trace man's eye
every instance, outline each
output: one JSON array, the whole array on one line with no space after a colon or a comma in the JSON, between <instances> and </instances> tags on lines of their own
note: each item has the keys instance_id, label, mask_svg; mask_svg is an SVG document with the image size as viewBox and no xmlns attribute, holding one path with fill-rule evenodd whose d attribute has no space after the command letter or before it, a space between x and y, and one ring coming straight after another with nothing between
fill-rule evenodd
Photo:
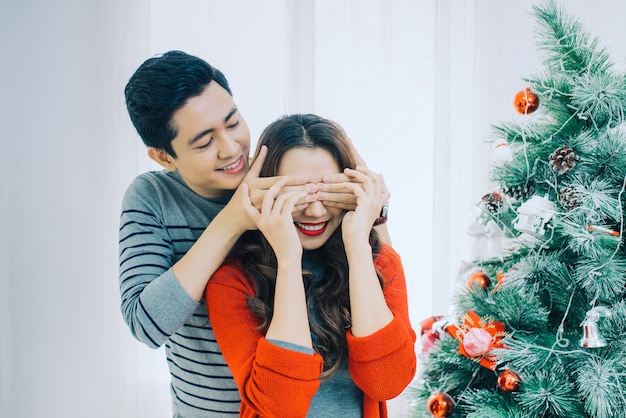
<instances>
[{"instance_id":1,"label":"man's eye","mask_svg":"<svg viewBox=\"0 0 626 418\"><path fill-rule=\"evenodd\" d=\"M211 139L204 144L197 146L196 149L205 149L209 147L213 142L214 141L212 137Z\"/></svg>"},{"instance_id":2,"label":"man's eye","mask_svg":"<svg viewBox=\"0 0 626 418\"><path fill-rule=\"evenodd\" d=\"M235 122L227 127L230 130L235 129L240 124L239 120L236 120Z\"/></svg>"}]
</instances>

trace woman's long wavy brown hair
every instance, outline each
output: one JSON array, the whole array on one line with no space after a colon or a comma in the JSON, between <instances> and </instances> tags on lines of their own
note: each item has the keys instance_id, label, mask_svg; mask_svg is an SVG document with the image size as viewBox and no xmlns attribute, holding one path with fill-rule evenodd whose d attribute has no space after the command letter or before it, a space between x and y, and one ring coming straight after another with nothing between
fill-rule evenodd
<instances>
[{"instance_id":1,"label":"woman's long wavy brown hair","mask_svg":"<svg viewBox=\"0 0 626 418\"><path fill-rule=\"evenodd\" d=\"M322 260L323 277L316 280L313 285L313 273L302 269L308 307L314 307L314 313L309 308L309 320L311 331L314 335L314 349L324 358L324 369L323 378L327 378L337 370L347 354L346 331L351 325L349 290L348 265L340 226L322 247L314 251L316 260ZM298 147L322 148L331 154L340 168L355 168L356 162L349 149L345 133L341 127L332 121L310 114L296 114L282 117L267 127L261 135L255 154L255 159L262 145L268 146L268 152L259 177L277 176L281 160L288 150ZM256 291L256 296L248 298L248 306L260 321L259 329L265 333L269 325L273 314L277 261L273 250L260 231L247 231L239 240L230 254L241 262ZM372 228L370 235L374 258L379 253L380 243L376 233Z\"/></svg>"}]
</instances>

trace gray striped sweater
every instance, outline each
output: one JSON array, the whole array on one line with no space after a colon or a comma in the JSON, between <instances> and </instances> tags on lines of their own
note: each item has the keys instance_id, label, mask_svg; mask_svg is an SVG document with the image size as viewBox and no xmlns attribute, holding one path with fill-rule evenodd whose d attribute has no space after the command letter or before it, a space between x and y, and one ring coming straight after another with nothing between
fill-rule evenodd
<instances>
[{"instance_id":1,"label":"gray striped sweater","mask_svg":"<svg viewBox=\"0 0 626 418\"><path fill-rule=\"evenodd\" d=\"M240 399L235 383L218 347L208 319L205 304L196 302L187 295L172 273L171 266L184 255L230 198L232 192L219 199L205 199L188 188L178 173L163 170L141 174L129 186L123 198L119 234L119 245L121 308L125 320L136 338L150 347L157 348L164 345L171 378L171 391L174 417L238 417Z\"/></svg>"}]
</instances>

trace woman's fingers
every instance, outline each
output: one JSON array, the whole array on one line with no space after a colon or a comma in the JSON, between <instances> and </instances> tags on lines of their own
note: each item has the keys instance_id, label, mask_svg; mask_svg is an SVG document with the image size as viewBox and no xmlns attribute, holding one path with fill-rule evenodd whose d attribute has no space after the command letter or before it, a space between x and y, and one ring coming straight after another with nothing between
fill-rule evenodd
<instances>
[{"instance_id":1,"label":"woman's fingers","mask_svg":"<svg viewBox=\"0 0 626 418\"><path fill-rule=\"evenodd\" d=\"M325 176L322 183L318 184L317 199L322 201L328 206L336 207L348 210L354 210L356 205L356 197L354 194L354 186L355 184L362 188L372 195L380 209L384 203L388 201L391 195L385 183L384 178L381 174L376 173L364 166L359 166L355 169L345 169L343 173L330 176Z\"/></svg>"},{"instance_id":2,"label":"woman's fingers","mask_svg":"<svg viewBox=\"0 0 626 418\"><path fill-rule=\"evenodd\" d=\"M280 192L281 188L287 183L288 179L286 176L281 178L277 178L277 180L266 192L261 205L261 213L270 213L274 206L276 198Z\"/></svg>"},{"instance_id":3,"label":"woman's fingers","mask_svg":"<svg viewBox=\"0 0 626 418\"><path fill-rule=\"evenodd\" d=\"M266 194L277 182L281 182L284 191L288 191L307 190L316 187L312 184L307 184L309 179L305 176L278 176L274 177L252 178L245 182L250 186L250 195L252 203L256 208L260 210L262 205L263 200Z\"/></svg>"},{"instance_id":4,"label":"woman's fingers","mask_svg":"<svg viewBox=\"0 0 626 418\"><path fill-rule=\"evenodd\" d=\"M243 209L246 214L251 218L258 227L258 219L260 215L259 211L252 205L249 194L249 188L247 184L243 183L241 185L242 203Z\"/></svg>"}]
</instances>

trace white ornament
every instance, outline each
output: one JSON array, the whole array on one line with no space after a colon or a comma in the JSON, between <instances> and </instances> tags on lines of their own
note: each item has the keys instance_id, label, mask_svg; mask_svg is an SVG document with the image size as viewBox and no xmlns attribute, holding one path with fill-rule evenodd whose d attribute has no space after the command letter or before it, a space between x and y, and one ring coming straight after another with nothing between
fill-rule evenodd
<instances>
[{"instance_id":1,"label":"white ornament","mask_svg":"<svg viewBox=\"0 0 626 418\"><path fill-rule=\"evenodd\" d=\"M498 163L503 164L512 160L513 153L511 149L508 145L505 140L498 140L494 142L493 147L494 147L493 156L494 161Z\"/></svg>"},{"instance_id":2,"label":"white ornament","mask_svg":"<svg viewBox=\"0 0 626 418\"><path fill-rule=\"evenodd\" d=\"M513 227L521 232L526 233L538 238L544 236L546 232L546 226L552 217L556 212L556 205L546 197L534 196L531 199L525 202L519 207L517 220Z\"/></svg>"}]
</instances>

